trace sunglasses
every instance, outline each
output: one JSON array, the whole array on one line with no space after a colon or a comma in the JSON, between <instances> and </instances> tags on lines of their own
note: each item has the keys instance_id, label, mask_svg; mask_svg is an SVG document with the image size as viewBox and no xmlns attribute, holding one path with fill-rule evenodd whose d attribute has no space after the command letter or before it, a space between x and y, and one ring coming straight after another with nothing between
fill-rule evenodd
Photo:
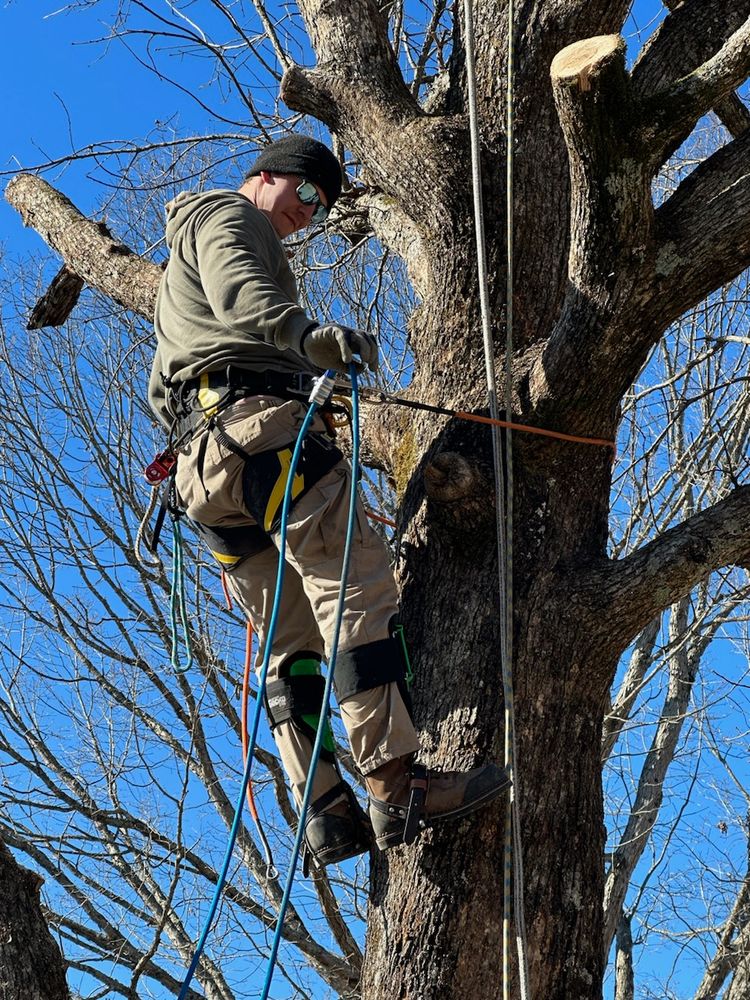
<instances>
[{"instance_id":1,"label":"sunglasses","mask_svg":"<svg viewBox=\"0 0 750 1000\"><path fill-rule=\"evenodd\" d=\"M329 210L321 201L314 183L304 179L301 184L296 188L296 192L299 199L303 204L316 206L311 219L312 223L319 224L325 221L329 214Z\"/></svg>"}]
</instances>

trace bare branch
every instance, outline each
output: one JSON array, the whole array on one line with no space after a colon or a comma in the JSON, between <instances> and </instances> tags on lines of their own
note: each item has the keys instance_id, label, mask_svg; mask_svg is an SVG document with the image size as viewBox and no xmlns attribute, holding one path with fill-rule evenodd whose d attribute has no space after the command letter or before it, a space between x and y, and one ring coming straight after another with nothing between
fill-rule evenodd
<instances>
[{"instance_id":1,"label":"bare branch","mask_svg":"<svg viewBox=\"0 0 750 1000\"><path fill-rule=\"evenodd\" d=\"M747 171L747 159L750 152L750 136L746 131L742 136L715 152L685 179L674 194L656 211L655 230L657 245L654 259L653 306L658 309L658 324L663 328L718 287L729 282L750 264L750 177ZM643 334L649 333L647 323Z\"/></svg>"},{"instance_id":2,"label":"bare branch","mask_svg":"<svg viewBox=\"0 0 750 1000\"><path fill-rule=\"evenodd\" d=\"M746 78L750 69L750 6L749 0L731 0L718 4L689 0L676 6L646 46L632 72L634 98L640 105L638 113L641 122L638 131L653 171L657 169L687 135L701 116L729 99L733 92Z\"/></svg>"},{"instance_id":3,"label":"bare branch","mask_svg":"<svg viewBox=\"0 0 750 1000\"><path fill-rule=\"evenodd\" d=\"M656 617L643 631L638 638L620 689L604 721L602 745L602 758L605 762L610 756L633 707L649 665L653 662L654 648L660 627L660 617Z\"/></svg>"},{"instance_id":4,"label":"bare branch","mask_svg":"<svg viewBox=\"0 0 750 1000\"><path fill-rule=\"evenodd\" d=\"M630 915L622 911L618 921L616 939L615 1000L634 1000L635 994L634 990L633 945Z\"/></svg>"},{"instance_id":5,"label":"bare branch","mask_svg":"<svg viewBox=\"0 0 750 1000\"><path fill-rule=\"evenodd\" d=\"M599 609L599 614L606 607L605 617L609 638L614 632L625 645L661 611L677 601L713 571L732 564L746 565L750 559L750 538L747 531L747 523L750 516L750 486L741 486L710 507L695 514L679 525L664 532L653 541L622 559L592 571L578 592ZM616 607L616 614L608 613Z\"/></svg>"},{"instance_id":6,"label":"bare branch","mask_svg":"<svg viewBox=\"0 0 750 1000\"><path fill-rule=\"evenodd\" d=\"M606 881L604 900L604 954L608 954L621 916L624 899L633 873L648 842L663 800L665 778L673 760L700 662L700 651L694 648L689 650L683 646L673 651L669 661L669 683L659 722L638 783L638 791L626 828L614 853ZM673 609L670 621L670 638L674 640L687 629L689 602L685 598Z\"/></svg>"},{"instance_id":7,"label":"bare branch","mask_svg":"<svg viewBox=\"0 0 750 1000\"><path fill-rule=\"evenodd\" d=\"M86 282L122 305L150 319L152 315L158 286L162 271L157 265L136 255L128 248L113 238L103 223L96 223L88 219L63 195L41 178L22 173L8 184L5 194L9 203L20 212L25 225L35 228L46 242L61 255L66 265Z\"/></svg>"},{"instance_id":8,"label":"bare branch","mask_svg":"<svg viewBox=\"0 0 750 1000\"><path fill-rule=\"evenodd\" d=\"M54 327L61 326L68 318L77 304L84 282L77 274L64 265L55 277L46 292L33 308L26 328L30 330L46 327Z\"/></svg>"}]
</instances>

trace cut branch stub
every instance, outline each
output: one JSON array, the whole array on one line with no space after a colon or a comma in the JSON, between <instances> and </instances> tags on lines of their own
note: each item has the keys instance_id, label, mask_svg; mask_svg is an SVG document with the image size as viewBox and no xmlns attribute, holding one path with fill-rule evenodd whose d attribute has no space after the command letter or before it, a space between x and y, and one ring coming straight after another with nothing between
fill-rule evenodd
<instances>
[{"instance_id":1,"label":"cut branch stub","mask_svg":"<svg viewBox=\"0 0 750 1000\"><path fill-rule=\"evenodd\" d=\"M127 246L112 238L106 227L85 217L70 200L39 177L23 174L13 179L6 188L6 199L21 215L25 225L33 227L49 245L61 255L67 267L88 284L96 288L121 305L150 319L153 315L156 295L162 272L158 265L136 255Z\"/></svg>"},{"instance_id":2,"label":"cut branch stub","mask_svg":"<svg viewBox=\"0 0 750 1000\"><path fill-rule=\"evenodd\" d=\"M27 326L28 330L40 329L44 327L58 327L64 324L77 304L84 282L77 274L64 265L54 278L49 287L33 308Z\"/></svg>"},{"instance_id":3,"label":"cut branch stub","mask_svg":"<svg viewBox=\"0 0 750 1000\"><path fill-rule=\"evenodd\" d=\"M653 216L650 180L646 166L631 141L633 108L625 62L625 43L618 34L590 38L563 49L551 63L552 88L569 157L571 187L569 281L562 311L529 382L535 406L563 405L574 411L597 413L610 421L619 399L621 383L629 384L631 367L640 363L640 353L634 360L630 337L623 335L623 316L638 300L638 289L644 273L650 275L649 257Z\"/></svg>"},{"instance_id":4,"label":"cut branch stub","mask_svg":"<svg viewBox=\"0 0 750 1000\"><path fill-rule=\"evenodd\" d=\"M631 111L629 79L625 67L625 43L619 35L607 35L584 40L562 50L552 62L551 73L554 96L569 155L571 182L571 231L570 276L573 281L593 286L612 272L624 246L639 246L650 223L651 205L649 184L630 149L628 124Z\"/></svg>"}]
</instances>

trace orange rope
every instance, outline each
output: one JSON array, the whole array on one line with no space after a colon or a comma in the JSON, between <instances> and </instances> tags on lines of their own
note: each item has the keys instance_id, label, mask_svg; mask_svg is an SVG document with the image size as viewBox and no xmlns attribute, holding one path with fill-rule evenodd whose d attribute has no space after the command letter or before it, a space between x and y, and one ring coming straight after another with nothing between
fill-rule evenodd
<instances>
[{"instance_id":1,"label":"orange rope","mask_svg":"<svg viewBox=\"0 0 750 1000\"><path fill-rule=\"evenodd\" d=\"M532 426L470 413L463 411L453 411L456 418L483 423L523 432L581 444L600 446L609 448L614 452L616 448L615 442L609 440L577 436Z\"/></svg>"},{"instance_id":2,"label":"orange rope","mask_svg":"<svg viewBox=\"0 0 750 1000\"><path fill-rule=\"evenodd\" d=\"M362 396L362 402L373 404L391 404L466 420L478 422L509 429L573 443L605 447L616 453L616 445L614 441L573 435L533 426L452 409L393 396L383 392L378 392L376 396Z\"/></svg>"},{"instance_id":3,"label":"orange rope","mask_svg":"<svg viewBox=\"0 0 750 1000\"><path fill-rule=\"evenodd\" d=\"M377 514L371 510L365 507L365 512L370 519L394 528L395 528L397 523L381 515Z\"/></svg>"},{"instance_id":4,"label":"orange rope","mask_svg":"<svg viewBox=\"0 0 750 1000\"><path fill-rule=\"evenodd\" d=\"M232 599L228 587L226 572L223 568L221 571L221 581L227 609L228 611L232 611L233 607Z\"/></svg>"}]
</instances>

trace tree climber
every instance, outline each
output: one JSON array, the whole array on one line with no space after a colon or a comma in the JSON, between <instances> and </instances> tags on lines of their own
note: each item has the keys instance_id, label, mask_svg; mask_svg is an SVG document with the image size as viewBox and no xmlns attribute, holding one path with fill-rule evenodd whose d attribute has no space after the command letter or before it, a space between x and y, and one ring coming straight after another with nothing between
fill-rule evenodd
<instances>
[{"instance_id":1,"label":"tree climber","mask_svg":"<svg viewBox=\"0 0 750 1000\"><path fill-rule=\"evenodd\" d=\"M151 407L172 433L193 435L179 451L175 483L179 502L226 573L232 594L254 624L259 642L256 666L260 665L275 587L282 499L291 452L306 411L304 402L313 378L328 368L345 373L355 354L358 368L376 370L379 352L374 335L332 323L315 323L298 304L297 289L281 239L324 220L341 192L342 174L337 158L322 144L306 136L292 135L266 146L239 189L180 194L167 207L167 241L171 254L158 293L155 317L157 348L149 388ZM354 758L368 788L370 822L337 768L329 728L315 776L305 834L306 847L318 864L334 863L369 849L373 830L379 849L413 840L419 825L470 813L496 797L508 783L504 770L490 763L464 773L429 771L413 762L419 745L410 712L402 644L396 637L397 594L386 547L369 525L360 503L333 685ZM318 415L305 442L288 525L286 578L269 668L265 708L298 806L302 800L324 687L319 665L330 649L341 570L351 470Z\"/></svg>"}]
</instances>

